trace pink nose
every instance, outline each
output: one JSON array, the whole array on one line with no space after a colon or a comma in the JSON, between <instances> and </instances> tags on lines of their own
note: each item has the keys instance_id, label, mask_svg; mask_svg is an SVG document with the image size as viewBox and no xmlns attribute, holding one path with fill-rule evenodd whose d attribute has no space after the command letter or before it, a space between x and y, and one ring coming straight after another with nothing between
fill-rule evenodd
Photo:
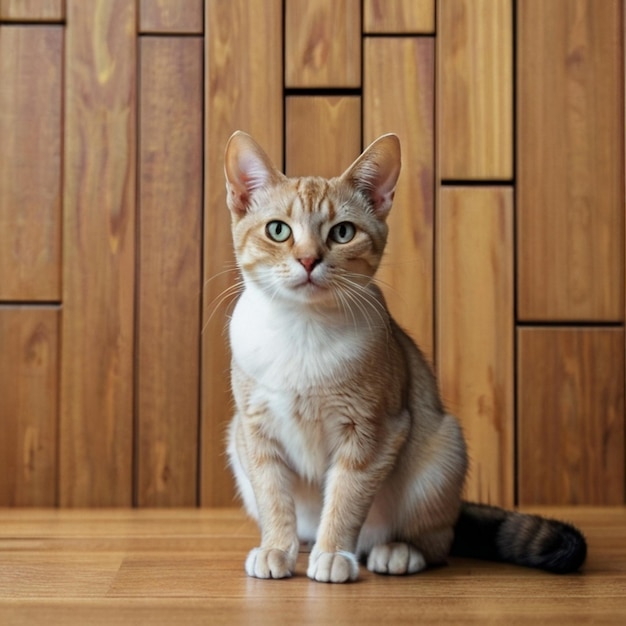
<instances>
[{"instance_id":1,"label":"pink nose","mask_svg":"<svg viewBox=\"0 0 626 626\"><path fill-rule=\"evenodd\" d=\"M320 259L313 257L305 257L297 259L305 269L309 275L317 265L320 261Z\"/></svg>"}]
</instances>

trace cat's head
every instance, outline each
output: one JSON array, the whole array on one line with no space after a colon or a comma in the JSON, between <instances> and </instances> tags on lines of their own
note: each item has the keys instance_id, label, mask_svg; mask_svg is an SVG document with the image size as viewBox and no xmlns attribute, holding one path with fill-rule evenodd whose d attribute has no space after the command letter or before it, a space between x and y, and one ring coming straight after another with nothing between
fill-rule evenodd
<instances>
[{"instance_id":1,"label":"cat's head","mask_svg":"<svg viewBox=\"0 0 626 626\"><path fill-rule=\"evenodd\" d=\"M277 169L263 150L249 135L239 131L230 136L225 155L225 171L227 183L227 201L232 217L233 239L237 261L247 284L254 284L271 297L304 304L341 305L351 292L354 296L370 282L379 265L387 237L386 218L390 210L401 164L399 139L393 134L384 135L370 145L342 175L329 179L314 177L288 178Z\"/></svg>"}]
</instances>

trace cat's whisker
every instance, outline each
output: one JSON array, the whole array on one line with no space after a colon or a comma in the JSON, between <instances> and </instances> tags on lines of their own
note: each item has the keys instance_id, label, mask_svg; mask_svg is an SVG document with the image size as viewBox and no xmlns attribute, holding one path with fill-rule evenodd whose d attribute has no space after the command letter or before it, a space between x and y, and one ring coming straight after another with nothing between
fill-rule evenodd
<instances>
[{"instance_id":1,"label":"cat's whisker","mask_svg":"<svg viewBox=\"0 0 626 626\"><path fill-rule=\"evenodd\" d=\"M369 329L372 330L372 316L367 311L375 313L381 323L382 327L388 330L389 324L384 307L381 304L368 290L356 282L344 276L338 275L337 277L341 283L346 295L350 296L352 301L360 310L368 324Z\"/></svg>"},{"instance_id":2,"label":"cat's whisker","mask_svg":"<svg viewBox=\"0 0 626 626\"><path fill-rule=\"evenodd\" d=\"M208 318L202 328L201 335L203 335L215 315L221 306L230 299L235 298L243 292L245 285L244 280L239 280L225 289L212 300L207 307L211 312Z\"/></svg>"},{"instance_id":3,"label":"cat's whisker","mask_svg":"<svg viewBox=\"0 0 626 626\"><path fill-rule=\"evenodd\" d=\"M358 326L357 320L353 310L350 302L346 296L342 291L337 289L333 289L332 294L336 302L341 310L350 314L354 328Z\"/></svg>"},{"instance_id":4,"label":"cat's whisker","mask_svg":"<svg viewBox=\"0 0 626 626\"><path fill-rule=\"evenodd\" d=\"M352 288L358 291L358 293L380 312L385 320L387 319L387 312L385 307L369 290L367 285L363 286L358 281L364 278L362 275L351 272L344 271L337 275L345 281L347 281L343 284L347 284ZM372 282L378 282L368 277L368 284Z\"/></svg>"},{"instance_id":5,"label":"cat's whisker","mask_svg":"<svg viewBox=\"0 0 626 626\"><path fill-rule=\"evenodd\" d=\"M226 268L221 271L214 274L205 280L202 287L206 288L210 283L224 275L232 273L239 273L239 268L236 263L231 267Z\"/></svg>"}]
</instances>

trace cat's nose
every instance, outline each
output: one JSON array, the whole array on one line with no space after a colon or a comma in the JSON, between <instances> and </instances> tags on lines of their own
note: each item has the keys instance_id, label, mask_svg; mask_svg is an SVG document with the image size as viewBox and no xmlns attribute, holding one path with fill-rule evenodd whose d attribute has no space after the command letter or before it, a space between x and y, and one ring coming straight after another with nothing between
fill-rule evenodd
<instances>
[{"instance_id":1,"label":"cat's nose","mask_svg":"<svg viewBox=\"0 0 626 626\"><path fill-rule=\"evenodd\" d=\"M314 268L319 264L320 260L319 258L310 256L305 257L297 259L305 269L310 275Z\"/></svg>"}]
</instances>

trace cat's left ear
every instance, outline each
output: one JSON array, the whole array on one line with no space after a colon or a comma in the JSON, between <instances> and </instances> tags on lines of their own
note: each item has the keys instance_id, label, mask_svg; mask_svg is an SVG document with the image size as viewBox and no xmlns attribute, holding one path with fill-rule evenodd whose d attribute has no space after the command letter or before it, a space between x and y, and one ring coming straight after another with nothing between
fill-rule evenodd
<instances>
[{"instance_id":1,"label":"cat's left ear","mask_svg":"<svg viewBox=\"0 0 626 626\"><path fill-rule=\"evenodd\" d=\"M380 137L369 146L345 172L342 177L366 194L376 215L382 219L386 218L391 208L395 190L401 167L401 155L399 138L394 134L387 134Z\"/></svg>"},{"instance_id":2,"label":"cat's left ear","mask_svg":"<svg viewBox=\"0 0 626 626\"><path fill-rule=\"evenodd\" d=\"M225 152L225 173L227 184L227 204L232 213L240 217L246 213L250 205L251 196L257 189L280 182L285 176L275 168L268 156L251 136L241 131L236 131L230 138L227 144Z\"/></svg>"}]
</instances>

